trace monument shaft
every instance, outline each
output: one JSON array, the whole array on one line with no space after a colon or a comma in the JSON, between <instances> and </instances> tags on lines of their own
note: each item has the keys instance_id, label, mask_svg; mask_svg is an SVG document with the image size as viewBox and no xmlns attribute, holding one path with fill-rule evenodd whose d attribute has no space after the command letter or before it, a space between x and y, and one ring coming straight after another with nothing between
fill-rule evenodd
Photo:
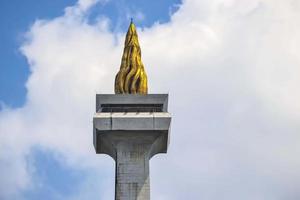
<instances>
[{"instance_id":1,"label":"monument shaft","mask_svg":"<svg viewBox=\"0 0 300 200\"><path fill-rule=\"evenodd\" d=\"M151 136L141 133L128 133L116 147L117 154L116 165L116 200L150 200L150 193L149 170L149 154L152 143L156 139ZM146 140L149 139L149 141Z\"/></svg>"},{"instance_id":2,"label":"monument shaft","mask_svg":"<svg viewBox=\"0 0 300 200\"><path fill-rule=\"evenodd\" d=\"M110 155L116 161L115 194L115 200L150 200L149 160L157 153L167 153L169 132L171 117L167 110L167 99L168 95L161 94L161 95L152 94L150 95L97 95L96 106L97 113L94 116L94 144L96 153L102 153Z\"/></svg>"}]
</instances>

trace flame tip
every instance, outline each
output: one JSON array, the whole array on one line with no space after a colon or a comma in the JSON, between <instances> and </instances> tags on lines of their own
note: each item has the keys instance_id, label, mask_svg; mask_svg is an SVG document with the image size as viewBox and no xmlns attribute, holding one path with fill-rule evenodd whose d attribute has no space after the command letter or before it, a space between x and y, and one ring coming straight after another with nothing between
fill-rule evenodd
<instances>
[{"instance_id":1,"label":"flame tip","mask_svg":"<svg viewBox=\"0 0 300 200\"><path fill-rule=\"evenodd\" d=\"M131 22L129 26L125 41L125 45L122 58L120 69L116 76L115 81L115 94L147 94L148 90L147 81L147 77L141 58L141 52L138 40L138 37L132 17Z\"/></svg>"}]
</instances>

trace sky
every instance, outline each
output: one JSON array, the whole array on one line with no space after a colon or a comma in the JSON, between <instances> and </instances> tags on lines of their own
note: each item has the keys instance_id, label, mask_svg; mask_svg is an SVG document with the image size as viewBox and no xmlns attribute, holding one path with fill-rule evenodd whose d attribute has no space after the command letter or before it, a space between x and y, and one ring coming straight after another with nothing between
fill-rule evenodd
<instances>
[{"instance_id":1,"label":"sky","mask_svg":"<svg viewBox=\"0 0 300 200\"><path fill-rule=\"evenodd\" d=\"M114 77L119 68L126 30L132 16L137 27L142 53L142 58L148 77L149 93L169 93L169 110L172 115L171 142L168 153L155 156L150 162L151 198L158 200L202 199L207 200L296 200L300 199L300 103L300 7L300 0L167 0L161 1L129 0L86 0L18 1L0 1L0 68L0 200L27 200L44 199L55 200L114 199L114 161L106 155L96 155L92 143L92 122L96 93L113 93Z\"/></svg>"}]
</instances>

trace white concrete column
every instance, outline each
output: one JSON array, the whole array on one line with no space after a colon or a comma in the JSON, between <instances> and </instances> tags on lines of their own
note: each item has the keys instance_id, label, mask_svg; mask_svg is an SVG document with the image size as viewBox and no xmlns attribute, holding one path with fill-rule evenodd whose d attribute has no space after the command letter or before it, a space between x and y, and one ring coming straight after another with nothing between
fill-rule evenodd
<instances>
[{"instance_id":1,"label":"white concrete column","mask_svg":"<svg viewBox=\"0 0 300 200\"><path fill-rule=\"evenodd\" d=\"M167 111L168 99L168 94L126 95L98 94L96 100L96 112L93 118L93 140L96 153L106 154L112 157L116 163L115 190L115 200L150 200L149 160L155 155L161 153L167 153L169 139L171 116Z\"/></svg>"},{"instance_id":2,"label":"white concrete column","mask_svg":"<svg viewBox=\"0 0 300 200\"><path fill-rule=\"evenodd\" d=\"M127 142L123 142L117 146L116 165L116 193L115 200L150 200L150 192L149 169L149 144L145 144L141 143L139 144L135 144L129 141Z\"/></svg>"}]
</instances>

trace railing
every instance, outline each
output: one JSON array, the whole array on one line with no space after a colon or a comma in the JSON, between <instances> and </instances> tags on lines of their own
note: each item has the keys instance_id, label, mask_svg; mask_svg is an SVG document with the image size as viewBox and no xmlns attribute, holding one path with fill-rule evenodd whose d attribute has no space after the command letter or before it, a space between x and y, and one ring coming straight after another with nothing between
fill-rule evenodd
<instances>
[{"instance_id":1,"label":"railing","mask_svg":"<svg viewBox=\"0 0 300 200\"><path fill-rule=\"evenodd\" d=\"M118 105L111 104L107 105L101 105L101 108L97 111L100 112L163 112L163 110L162 105L158 104L152 104L134 105Z\"/></svg>"}]
</instances>

